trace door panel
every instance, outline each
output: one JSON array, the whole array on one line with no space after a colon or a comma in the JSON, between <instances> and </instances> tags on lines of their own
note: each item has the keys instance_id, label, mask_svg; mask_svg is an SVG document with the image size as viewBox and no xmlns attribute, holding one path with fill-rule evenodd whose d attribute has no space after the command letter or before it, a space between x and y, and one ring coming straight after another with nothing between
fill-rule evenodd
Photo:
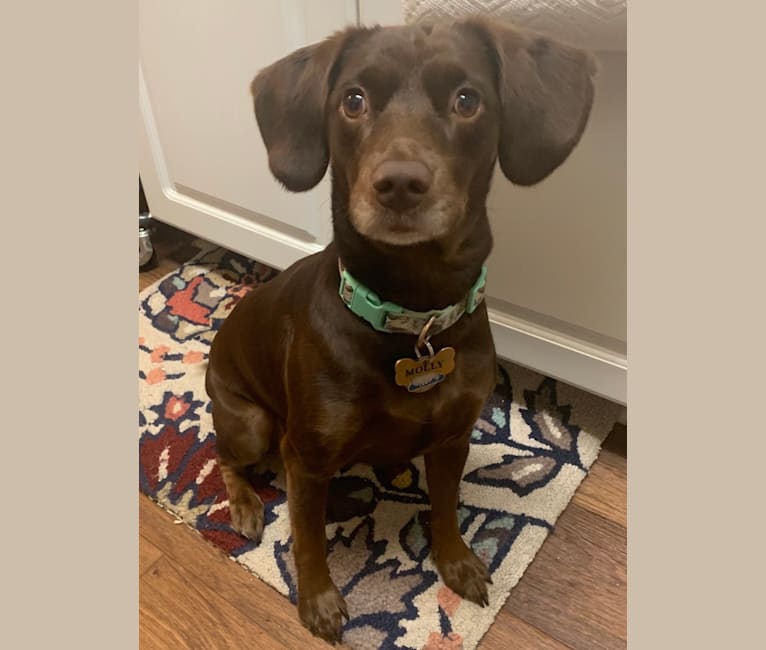
<instances>
[{"instance_id":1,"label":"door panel","mask_svg":"<svg viewBox=\"0 0 766 650\"><path fill-rule=\"evenodd\" d=\"M163 193L172 190L246 220L257 222L310 242L329 242L329 185L326 180L311 192L296 194L286 192L269 173L266 154L253 114L249 85L258 70L299 47L319 40L336 30L356 22L355 3L339 0L322 2L263 0L256 2L233 0L222 3L199 0L169 1L158 2L140 1L140 64L155 131L154 156L160 156L167 176Z\"/></svg>"}]
</instances>

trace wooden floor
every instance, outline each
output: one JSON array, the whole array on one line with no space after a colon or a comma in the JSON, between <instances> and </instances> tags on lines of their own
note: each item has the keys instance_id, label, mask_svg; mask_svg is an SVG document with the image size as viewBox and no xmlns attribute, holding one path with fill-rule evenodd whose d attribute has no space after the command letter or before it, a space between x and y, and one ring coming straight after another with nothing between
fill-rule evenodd
<instances>
[{"instance_id":1,"label":"wooden floor","mask_svg":"<svg viewBox=\"0 0 766 650\"><path fill-rule=\"evenodd\" d=\"M626 647L626 494L627 488L626 429L618 424L607 440L600 456L510 597L480 645L481 650L613 649ZM140 574L139 583L140 637L141 649L322 648L329 647L311 636L299 623L294 607L273 589L258 580L185 525L175 525L171 516L139 494ZM165 226L159 226L153 240L160 256L157 268L140 274L140 290L171 271L195 253L190 236Z\"/></svg>"}]
</instances>

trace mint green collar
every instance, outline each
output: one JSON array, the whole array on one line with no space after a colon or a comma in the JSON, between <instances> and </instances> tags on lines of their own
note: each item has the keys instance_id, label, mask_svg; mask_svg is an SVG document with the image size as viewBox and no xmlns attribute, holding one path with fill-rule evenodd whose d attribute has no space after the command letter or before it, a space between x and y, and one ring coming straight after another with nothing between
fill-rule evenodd
<instances>
[{"instance_id":1,"label":"mint green collar","mask_svg":"<svg viewBox=\"0 0 766 650\"><path fill-rule=\"evenodd\" d=\"M378 331L419 335L428 321L433 317L435 318L429 330L432 336L452 326L464 313L473 313L483 301L487 271L486 266L482 266L480 275L463 300L445 308L423 312L413 311L391 302L381 300L374 292L351 276L339 260L340 283L339 295L352 312L365 320Z\"/></svg>"}]
</instances>

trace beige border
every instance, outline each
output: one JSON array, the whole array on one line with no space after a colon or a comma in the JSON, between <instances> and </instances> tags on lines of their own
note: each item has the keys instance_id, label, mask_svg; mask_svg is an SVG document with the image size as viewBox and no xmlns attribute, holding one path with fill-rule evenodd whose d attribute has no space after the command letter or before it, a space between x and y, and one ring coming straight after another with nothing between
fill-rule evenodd
<instances>
[{"instance_id":1,"label":"beige border","mask_svg":"<svg viewBox=\"0 0 766 650\"><path fill-rule=\"evenodd\" d=\"M763 386L763 114L763 8L687 2L631 4L629 27L629 84L630 594L629 639L633 648L749 648L763 638L762 506ZM127 3L16 5L4 14L3 56L4 256L6 272L4 333L5 405L3 585L6 592L3 636L19 647L52 647L73 640L81 647L137 647L137 548L135 404L135 331L136 7Z\"/></svg>"},{"instance_id":2,"label":"beige border","mask_svg":"<svg viewBox=\"0 0 766 650\"><path fill-rule=\"evenodd\" d=\"M766 12L759 3L707 3L689 2L631 3L629 21L628 91L629 387L630 418L629 545L629 644L634 648L754 648L763 646L763 556L764 371L764 171L764 20Z\"/></svg>"},{"instance_id":3,"label":"beige border","mask_svg":"<svg viewBox=\"0 0 766 650\"><path fill-rule=\"evenodd\" d=\"M137 37L137 9L133 3L69 2L65 3L16 3L3 11L2 62L3 253L5 271L3 291L3 408L4 420L2 544L3 638L6 648L134 648L138 646L138 588L136 386L136 346Z\"/></svg>"}]
</instances>

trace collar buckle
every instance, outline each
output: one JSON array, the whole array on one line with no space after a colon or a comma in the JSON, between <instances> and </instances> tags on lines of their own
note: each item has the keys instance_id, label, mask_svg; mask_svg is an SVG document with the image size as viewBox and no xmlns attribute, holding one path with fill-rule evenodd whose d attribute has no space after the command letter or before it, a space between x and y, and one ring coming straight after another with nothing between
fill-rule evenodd
<instances>
[{"instance_id":1,"label":"collar buckle","mask_svg":"<svg viewBox=\"0 0 766 650\"><path fill-rule=\"evenodd\" d=\"M405 309L393 303L381 300L377 294L359 282L348 273L339 261L340 281L339 294L351 311L370 323L377 330L384 331L388 316L402 313Z\"/></svg>"}]
</instances>

